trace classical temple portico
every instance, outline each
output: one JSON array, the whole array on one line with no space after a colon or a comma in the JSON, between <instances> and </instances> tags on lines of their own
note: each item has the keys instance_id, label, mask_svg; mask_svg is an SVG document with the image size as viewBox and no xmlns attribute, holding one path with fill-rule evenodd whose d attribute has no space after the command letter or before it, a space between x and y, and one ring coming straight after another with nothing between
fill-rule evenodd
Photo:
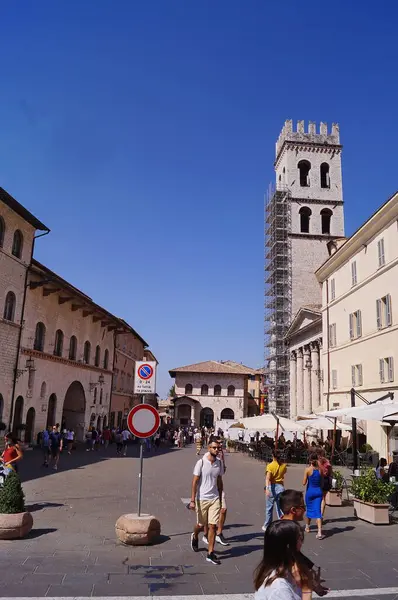
<instances>
[{"instance_id":1,"label":"classical temple portico","mask_svg":"<svg viewBox=\"0 0 398 600\"><path fill-rule=\"evenodd\" d=\"M291 415L292 418L302 415L308 415L317 410L321 404L321 381L322 375L320 369L320 353L322 344L321 339L318 339L291 351L290 356L290 381Z\"/></svg>"}]
</instances>

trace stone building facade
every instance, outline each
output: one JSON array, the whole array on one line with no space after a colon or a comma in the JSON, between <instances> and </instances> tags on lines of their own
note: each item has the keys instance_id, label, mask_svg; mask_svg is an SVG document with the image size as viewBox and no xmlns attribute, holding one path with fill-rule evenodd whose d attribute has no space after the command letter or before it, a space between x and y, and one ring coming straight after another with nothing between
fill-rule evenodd
<instances>
[{"instance_id":1,"label":"stone building facade","mask_svg":"<svg viewBox=\"0 0 398 600\"><path fill-rule=\"evenodd\" d=\"M174 422L179 425L213 426L216 421L225 420L238 420L257 412L249 398L248 387L249 377L253 376L255 370L231 361L221 362L213 361L204 362L177 368L170 371L171 377L175 378Z\"/></svg>"},{"instance_id":2,"label":"stone building facade","mask_svg":"<svg viewBox=\"0 0 398 600\"><path fill-rule=\"evenodd\" d=\"M290 414L291 418L307 416L319 409L322 403L322 386L323 376L320 361L320 354L322 347L322 324L321 305L309 305L301 308L292 323L286 335L286 343L289 349L290 363Z\"/></svg>"},{"instance_id":3,"label":"stone building facade","mask_svg":"<svg viewBox=\"0 0 398 600\"><path fill-rule=\"evenodd\" d=\"M48 228L4 190L0 187L0 421L9 429L10 419L10 409L14 399L15 391L14 387L22 319L22 313L26 291L27 275L32 256L35 231L48 232Z\"/></svg>"},{"instance_id":4,"label":"stone building facade","mask_svg":"<svg viewBox=\"0 0 398 600\"><path fill-rule=\"evenodd\" d=\"M398 211L398 192L369 218L354 234L338 247L330 246L331 256L318 268L316 275L322 287L323 344L321 358L324 380L321 410L331 410L350 406L352 387L368 402L372 402L391 392L397 397L398 391L398 254L397 233ZM391 431L388 425L382 425L378 422L362 422L362 428L366 431L368 443L383 456L391 455L393 450L398 451L398 427ZM364 403L356 396L358 406Z\"/></svg>"}]
</instances>

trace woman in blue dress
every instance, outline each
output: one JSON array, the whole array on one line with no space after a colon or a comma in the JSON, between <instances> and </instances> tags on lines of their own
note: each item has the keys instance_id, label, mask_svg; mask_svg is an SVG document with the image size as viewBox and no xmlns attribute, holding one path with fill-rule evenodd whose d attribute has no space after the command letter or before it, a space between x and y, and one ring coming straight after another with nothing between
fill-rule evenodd
<instances>
[{"instance_id":1,"label":"woman in blue dress","mask_svg":"<svg viewBox=\"0 0 398 600\"><path fill-rule=\"evenodd\" d=\"M322 482L322 477L318 463L318 455L315 453L310 455L310 465L306 469L304 474L303 485L307 487L305 499L306 505L306 519L307 523L305 531L309 534L311 519L316 519L317 523L318 531L316 538L320 540L325 537L322 533L322 512L321 507L323 495Z\"/></svg>"}]
</instances>

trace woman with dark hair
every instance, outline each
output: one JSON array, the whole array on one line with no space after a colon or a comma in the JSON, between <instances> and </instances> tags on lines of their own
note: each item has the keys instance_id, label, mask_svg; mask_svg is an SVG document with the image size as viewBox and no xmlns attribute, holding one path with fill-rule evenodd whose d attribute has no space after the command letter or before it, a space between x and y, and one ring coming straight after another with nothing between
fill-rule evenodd
<instances>
[{"instance_id":1,"label":"woman with dark hair","mask_svg":"<svg viewBox=\"0 0 398 600\"><path fill-rule=\"evenodd\" d=\"M271 522L264 535L264 544L263 557L254 574L255 600L301 600L303 592L300 585L306 578L305 574L301 572L298 567L299 554L303 540L303 535L300 527L297 522L286 520Z\"/></svg>"},{"instance_id":2,"label":"woman with dark hair","mask_svg":"<svg viewBox=\"0 0 398 600\"><path fill-rule=\"evenodd\" d=\"M318 463L320 471L322 478L322 486L323 496L321 506L322 516L324 515L326 504L326 496L328 492L332 489L332 467L330 462L323 454L319 454Z\"/></svg>"},{"instance_id":3,"label":"woman with dark hair","mask_svg":"<svg viewBox=\"0 0 398 600\"><path fill-rule=\"evenodd\" d=\"M303 485L307 487L305 499L306 507L306 517L307 525L305 530L308 534L310 531L310 527L311 519L316 519L318 528L317 539L321 540L325 537L322 533L322 512L321 507L323 495L323 481L318 462L318 456L315 452L310 455L310 465L305 470L304 474Z\"/></svg>"},{"instance_id":4,"label":"woman with dark hair","mask_svg":"<svg viewBox=\"0 0 398 600\"><path fill-rule=\"evenodd\" d=\"M381 480L388 483L389 479L387 464L387 460L384 458L380 458L377 465L376 470L376 478Z\"/></svg>"}]
</instances>

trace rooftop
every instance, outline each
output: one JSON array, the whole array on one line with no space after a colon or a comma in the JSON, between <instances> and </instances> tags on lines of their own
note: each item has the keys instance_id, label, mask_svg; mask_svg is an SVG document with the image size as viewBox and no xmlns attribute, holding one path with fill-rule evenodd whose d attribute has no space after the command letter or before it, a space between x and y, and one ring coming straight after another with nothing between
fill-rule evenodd
<instances>
[{"instance_id":1,"label":"rooftop","mask_svg":"<svg viewBox=\"0 0 398 600\"><path fill-rule=\"evenodd\" d=\"M1 201L16 213L38 230L46 231L50 231L48 227L46 226L40 221L31 213L14 198L10 195L7 191L0 187L0 201Z\"/></svg>"},{"instance_id":2,"label":"rooftop","mask_svg":"<svg viewBox=\"0 0 398 600\"><path fill-rule=\"evenodd\" d=\"M211 360L171 369L169 372L171 377L175 377L176 373L207 373L224 374L247 375L252 375L256 374L256 370L252 369L234 361L213 361Z\"/></svg>"}]
</instances>

